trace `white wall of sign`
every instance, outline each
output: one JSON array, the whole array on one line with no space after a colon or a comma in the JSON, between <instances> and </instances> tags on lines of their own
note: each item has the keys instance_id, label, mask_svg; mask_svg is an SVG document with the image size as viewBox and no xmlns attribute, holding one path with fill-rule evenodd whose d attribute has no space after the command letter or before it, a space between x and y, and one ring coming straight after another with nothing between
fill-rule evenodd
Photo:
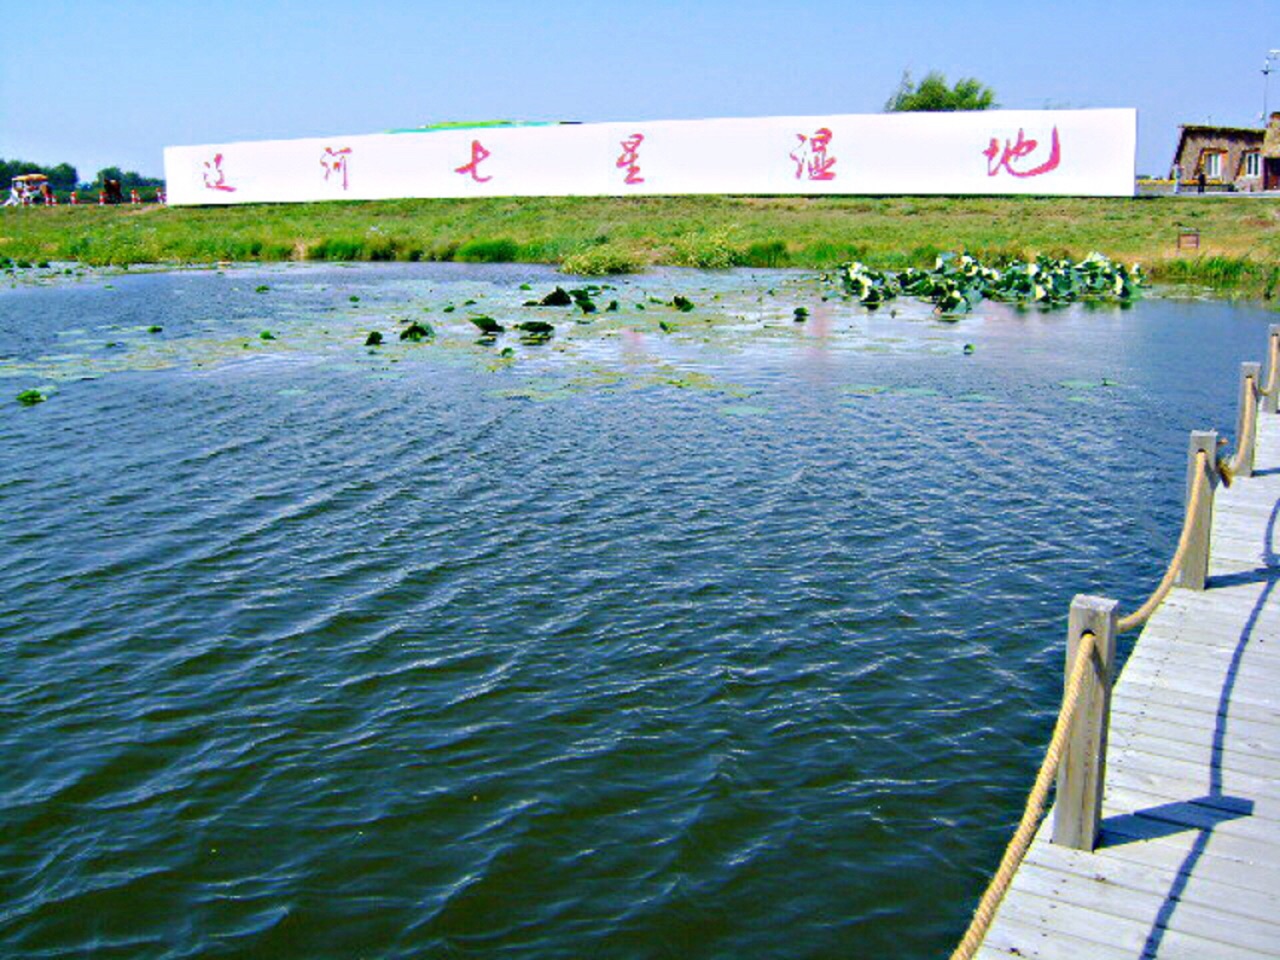
<instances>
[{"instance_id":1,"label":"white wall of sign","mask_svg":"<svg viewBox=\"0 0 1280 960\"><path fill-rule=\"evenodd\" d=\"M171 147L164 149L168 203L188 205L418 197L733 194L895 194L1132 196L1134 189L1137 111L1130 109L875 114L444 129L433 131Z\"/></svg>"}]
</instances>

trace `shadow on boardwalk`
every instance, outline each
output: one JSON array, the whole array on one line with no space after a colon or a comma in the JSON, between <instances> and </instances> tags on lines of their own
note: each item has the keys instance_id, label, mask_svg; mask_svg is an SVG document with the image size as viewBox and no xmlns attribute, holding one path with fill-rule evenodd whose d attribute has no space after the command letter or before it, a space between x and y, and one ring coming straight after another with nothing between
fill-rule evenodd
<instances>
[{"instance_id":1,"label":"shadow on boardwalk","mask_svg":"<svg viewBox=\"0 0 1280 960\"><path fill-rule=\"evenodd\" d=\"M1201 797L1155 806L1105 820L1102 825L1108 839L1103 846L1113 847L1139 840L1148 840L1196 829L1200 833L1185 857L1149 931L1141 954L1143 958L1155 957L1188 883L1216 827L1222 823L1252 815L1254 805L1250 800L1226 795L1223 791L1222 759L1224 750L1232 695L1244 653L1254 635L1257 623L1280 578L1280 557L1273 548L1275 531L1280 515L1280 501L1276 501L1269 516L1263 543L1263 566L1254 570L1212 578L1207 585L1210 590L1256 583L1265 584L1247 619L1234 649L1219 696L1210 761L1209 793Z\"/></svg>"}]
</instances>

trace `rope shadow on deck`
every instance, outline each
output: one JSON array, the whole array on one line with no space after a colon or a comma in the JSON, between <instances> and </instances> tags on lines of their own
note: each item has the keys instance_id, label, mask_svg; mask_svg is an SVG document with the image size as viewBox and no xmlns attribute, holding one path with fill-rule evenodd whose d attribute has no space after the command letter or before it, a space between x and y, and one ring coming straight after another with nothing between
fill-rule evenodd
<instances>
[{"instance_id":1,"label":"rope shadow on deck","mask_svg":"<svg viewBox=\"0 0 1280 960\"><path fill-rule=\"evenodd\" d=\"M1141 954L1142 958L1155 957L1196 865L1204 854L1215 827L1221 823L1253 815L1253 802L1244 798L1230 797L1224 794L1222 762L1232 695L1245 651L1254 634L1258 620L1280 577L1280 557L1272 547L1280 510L1280 499L1271 509L1263 540L1263 567L1247 573L1210 578L1209 590L1251 582L1263 582L1264 586L1251 610L1232 655L1219 697L1211 751L1209 792L1205 797L1166 806L1185 808L1189 806L1206 811L1217 820L1208 827L1189 827L1201 831L1179 867L1174 881L1152 925ZM1152 808L1129 815L1136 818L1147 817L1158 821L1166 819L1160 812L1163 808ZM1238 812L1231 813L1227 804L1238 805ZM1188 829L1184 826L1172 833ZM1181 810L1184 815L1194 811Z\"/></svg>"}]
</instances>

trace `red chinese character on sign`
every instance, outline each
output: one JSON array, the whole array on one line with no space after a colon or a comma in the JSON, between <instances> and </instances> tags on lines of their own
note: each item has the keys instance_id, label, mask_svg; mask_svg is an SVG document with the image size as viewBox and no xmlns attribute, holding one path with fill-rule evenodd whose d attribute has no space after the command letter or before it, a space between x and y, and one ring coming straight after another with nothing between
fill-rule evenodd
<instances>
[{"instance_id":1,"label":"red chinese character on sign","mask_svg":"<svg viewBox=\"0 0 1280 960\"><path fill-rule=\"evenodd\" d=\"M1025 138L1024 131L1019 129L1016 140L1012 142L1006 139L1002 148L997 138L991 138L989 145L982 153L988 160L988 177L994 177L1003 169L1013 177L1024 178L1037 176L1054 170L1060 164L1060 148L1058 131L1055 124L1052 131L1049 155L1045 161L1029 169L1014 169L1018 162L1035 152L1039 145L1038 140Z\"/></svg>"},{"instance_id":2,"label":"red chinese character on sign","mask_svg":"<svg viewBox=\"0 0 1280 960\"><path fill-rule=\"evenodd\" d=\"M473 140L471 148L471 159L469 163L455 169L456 174L470 174L474 181L482 183L491 180L491 176L481 177L478 173L478 165L490 156L490 151L484 148L478 140Z\"/></svg>"},{"instance_id":3,"label":"red chinese character on sign","mask_svg":"<svg viewBox=\"0 0 1280 960\"><path fill-rule=\"evenodd\" d=\"M837 159L828 155L828 151L833 135L831 130L824 127L817 130L809 138L802 134L797 134L800 145L790 153L790 158L797 163L795 179L807 179L817 181L831 181L836 177L833 167Z\"/></svg>"},{"instance_id":4,"label":"red chinese character on sign","mask_svg":"<svg viewBox=\"0 0 1280 960\"><path fill-rule=\"evenodd\" d=\"M643 134L636 133L620 143L623 151L616 163L616 167L627 171L624 183L629 184L638 184L644 182L644 178L639 176L640 172L638 152L640 145L644 140Z\"/></svg>"},{"instance_id":5,"label":"red chinese character on sign","mask_svg":"<svg viewBox=\"0 0 1280 960\"><path fill-rule=\"evenodd\" d=\"M329 181L332 174L336 183L339 175L342 189L346 190L348 186L348 159L353 149L348 147L337 150L327 146L324 153L319 160L324 170L324 180Z\"/></svg>"},{"instance_id":6,"label":"red chinese character on sign","mask_svg":"<svg viewBox=\"0 0 1280 960\"><path fill-rule=\"evenodd\" d=\"M236 188L226 183L226 175L222 168L223 155L218 152L211 161L204 161L203 177L205 188L230 192L234 192Z\"/></svg>"}]
</instances>

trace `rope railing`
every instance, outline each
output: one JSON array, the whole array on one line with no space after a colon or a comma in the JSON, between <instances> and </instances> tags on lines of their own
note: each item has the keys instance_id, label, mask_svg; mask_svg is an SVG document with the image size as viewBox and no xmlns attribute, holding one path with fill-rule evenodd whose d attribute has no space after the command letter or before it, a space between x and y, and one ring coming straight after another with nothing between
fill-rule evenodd
<instances>
[{"instance_id":1,"label":"rope railing","mask_svg":"<svg viewBox=\"0 0 1280 960\"><path fill-rule=\"evenodd\" d=\"M1276 394L1280 372L1280 334L1273 331L1269 337L1268 366L1268 377L1266 387L1257 388L1258 394L1262 397L1270 397Z\"/></svg>"},{"instance_id":2,"label":"rope railing","mask_svg":"<svg viewBox=\"0 0 1280 960\"><path fill-rule=\"evenodd\" d=\"M951 960L970 960L983 941L999 906L1034 837L1044 812L1049 790L1057 774L1089 662L1095 651L1094 633L1087 632L1082 635L1065 689L1062 703L1051 739L1017 828L1005 851L1000 863L979 903L963 938L951 956Z\"/></svg>"},{"instance_id":3,"label":"rope railing","mask_svg":"<svg viewBox=\"0 0 1280 960\"><path fill-rule=\"evenodd\" d=\"M1183 564L1190 545L1205 488L1209 483L1209 473L1207 469L1208 453L1201 451L1196 454L1195 475L1187 505L1182 529L1176 550L1160 583L1144 603L1132 613L1119 619L1117 623L1117 632L1127 632L1145 623L1170 590Z\"/></svg>"},{"instance_id":4,"label":"rope railing","mask_svg":"<svg viewBox=\"0 0 1280 960\"><path fill-rule=\"evenodd\" d=\"M1109 699L1115 634L1130 631L1146 623L1176 583L1202 590L1206 579L1213 489L1218 481L1229 486L1234 476L1251 475L1260 404L1270 413L1277 413L1280 399L1280 324L1270 329L1266 386L1260 386L1258 363L1243 364L1236 448L1230 460L1217 460L1217 433L1192 433L1185 516L1175 552L1154 592L1128 616L1115 618L1114 601L1077 597L1072 607L1073 624L1078 603L1108 604L1108 620L1092 621L1103 636L1074 624L1070 635L1078 638L1054 730L1019 822L951 960L970 960L983 944L1000 905L1026 855L1042 820L1055 777L1059 777L1059 805L1053 841L1089 850L1096 841L1096 818L1100 815L1101 785L1105 770L1105 730L1099 740L1096 727L1105 725ZM1089 677L1086 713L1093 721L1079 731L1079 737L1095 736L1091 746L1081 747L1072 726ZM1096 776L1092 800L1082 800L1080 755L1091 752L1084 777ZM1059 834L1059 827L1084 811L1086 816ZM1064 789L1071 802L1064 818ZM1070 742L1070 760L1062 764ZM1090 674L1091 660L1096 669Z\"/></svg>"},{"instance_id":5,"label":"rope railing","mask_svg":"<svg viewBox=\"0 0 1280 960\"><path fill-rule=\"evenodd\" d=\"M1228 486L1234 476L1243 472L1251 460L1254 434L1256 429L1256 422L1259 391L1254 377L1246 377L1244 395L1242 399L1242 412L1241 425L1234 455L1227 464L1219 468Z\"/></svg>"}]
</instances>

